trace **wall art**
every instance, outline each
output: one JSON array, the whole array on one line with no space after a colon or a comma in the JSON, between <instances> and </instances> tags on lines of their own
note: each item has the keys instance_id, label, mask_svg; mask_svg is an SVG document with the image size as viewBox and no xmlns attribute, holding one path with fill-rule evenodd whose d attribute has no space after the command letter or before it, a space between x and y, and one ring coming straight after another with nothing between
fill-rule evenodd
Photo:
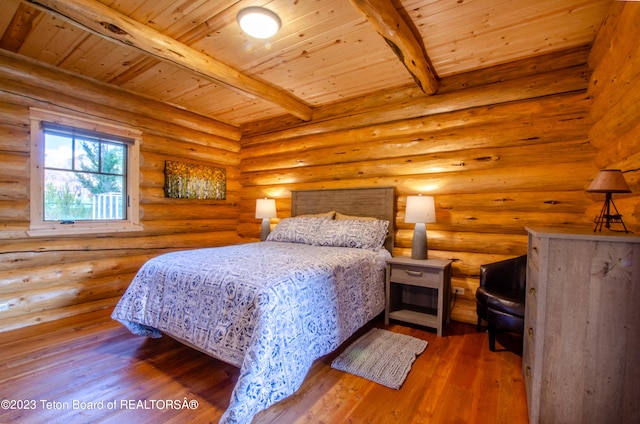
<instances>
[{"instance_id":1,"label":"wall art","mask_svg":"<svg viewBox=\"0 0 640 424\"><path fill-rule=\"evenodd\" d=\"M226 169L172 161L165 161L165 196L173 198L221 200L226 200Z\"/></svg>"}]
</instances>

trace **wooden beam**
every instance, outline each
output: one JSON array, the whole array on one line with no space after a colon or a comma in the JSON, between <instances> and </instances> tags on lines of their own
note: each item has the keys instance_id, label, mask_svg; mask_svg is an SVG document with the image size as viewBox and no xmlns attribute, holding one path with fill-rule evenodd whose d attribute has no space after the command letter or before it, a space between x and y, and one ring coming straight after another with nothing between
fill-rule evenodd
<instances>
[{"instance_id":1,"label":"wooden beam","mask_svg":"<svg viewBox=\"0 0 640 424\"><path fill-rule=\"evenodd\" d=\"M20 3L2 37L0 40L0 48L13 52L18 52L31 32L33 28L34 23L41 14L41 12L23 3Z\"/></svg>"},{"instance_id":2,"label":"wooden beam","mask_svg":"<svg viewBox=\"0 0 640 424\"><path fill-rule=\"evenodd\" d=\"M365 16L389 45L405 66L423 92L427 94L434 94L438 89L438 80L429 59L423 50L422 44L414 35L408 25L390 1L386 0L351 0L352 4Z\"/></svg>"},{"instance_id":3,"label":"wooden beam","mask_svg":"<svg viewBox=\"0 0 640 424\"><path fill-rule=\"evenodd\" d=\"M6 102L23 105L27 107L32 106L33 101L42 102L70 110L85 111L106 119L123 120L146 131L153 131L168 134L175 134L177 130L182 137L198 144L222 147L227 150L237 152L239 148L234 147L241 138L241 131L234 126L158 101L142 97L118 87L81 77L77 74L13 53L0 49L0 104ZM105 106L99 111L95 110L95 104ZM0 107L0 123L2 115Z\"/></svg>"},{"instance_id":4,"label":"wooden beam","mask_svg":"<svg viewBox=\"0 0 640 424\"><path fill-rule=\"evenodd\" d=\"M25 0L78 26L108 39L140 50L149 55L197 74L215 82L276 104L298 118L307 121L312 118L312 108L285 90L248 76L226 64L219 61L116 11L95 0Z\"/></svg>"}]
</instances>

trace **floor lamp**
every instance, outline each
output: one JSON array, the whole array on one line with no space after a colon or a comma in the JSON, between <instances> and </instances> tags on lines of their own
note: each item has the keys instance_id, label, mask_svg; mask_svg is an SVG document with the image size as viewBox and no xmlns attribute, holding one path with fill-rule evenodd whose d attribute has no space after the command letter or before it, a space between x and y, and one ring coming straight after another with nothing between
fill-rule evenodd
<instances>
[{"instance_id":1,"label":"floor lamp","mask_svg":"<svg viewBox=\"0 0 640 424\"><path fill-rule=\"evenodd\" d=\"M594 232L597 230L601 231L604 223L605 228L611 229L611 223L618 223L623 226L625 234L629 232L626 227L619 212L612 199L612 193L627 193L631 192L628 185L625 180L621 170L612 169L610 170L602 170L592 182L586 192L597 193L605 193L606 196L605 201L600 213L596 218Z\"/></svg>"},{"instance_id":2,"label":"floor lamp","mask_svg":"<svg viewBox=\"0 0 640 424\"><path fill-rule=\"evenodd\" d=\"M426 228L426 223L431 223L436 222L435 217L435 211L434 196L408 196L406 205L405 218L405 223L415 223L412 244L412 259L428 259L428 254Z\"/></svg>"}]
</instances>

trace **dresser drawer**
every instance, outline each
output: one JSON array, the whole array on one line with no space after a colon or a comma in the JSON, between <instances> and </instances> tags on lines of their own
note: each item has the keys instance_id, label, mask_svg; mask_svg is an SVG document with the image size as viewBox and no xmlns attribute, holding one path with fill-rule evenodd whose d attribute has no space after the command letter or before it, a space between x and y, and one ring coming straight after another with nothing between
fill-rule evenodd
<instances>
[{"instance_id":1,"label":"dresser drawer","mask_svg":"<svg viewBox=\"0 0 640 424\"><path fill-rule=\"evenodd\" d=\"M535 318L532 310L528 308L529 304L525 309L525 316L523 342L523 358L525 354L525 352L528 359L529 365L533 368L536 362L535 353L535 348L537 328Z\"/></svg>"},{"instance_id":2,"label":"dresser drawer","mask_svg":"<svg viewBox=\"0 0 640 424\"><path fill-rule=\"evenodd\" d=\"M425 287L438 288L442 279L440 269L399 264L390 264L390 281L403 284Z\"/></svg>"},{"instance_id":3,"label":"dresser drawer","mask_svg":"<svg viewBox=\"0 0 640 424\"><path fill-rule=\"evenodd\" d=\"M527 403L530 413L535 404L534 399L540 398L538 392L539 382L534 383L534 379L539 378L540 370L538 369L542 363L542 358L536 358L536 323L535 312L531 307L531 303L527 302L525 309L525 318L523 340L522 374L524 379L527 399ZM529 296L527 300L531 300Z\"/></svg>"},{"instance_id":4,"label":"dresser drawer","mask_svg":"<svg viewBox=\"0 0 640 424\"><path fill-rule=\"evenodd\" d=\"M529 239L528 262L529 266L536 269L539 269L539 257L540 253L541 239L530 234Z\"/></svg>"},{"instance_id":5,"label":"dresser drawer","mask_svg":"<svg viewBox=\"0 0 640 424\"><path fill-rule=\"evenodd\" d=\"M539 272L537 268L529 266L527 271L526 294L526 307L530 312L531 316L535 319L537 316L537 310L539 290L539 284L538 286L539 278Z\"/></svg>"},{"instance_id":6,"label":"dresser drawer","mask_svg":"<svg viewBox=\"0 0 640 424\"><path fill-rule=\"evenodd\" d=\"M533 386L532 388L533 382L533 371L531 368L529 361L524 352L523 353L523 365L522 372L525 385L526 394L528 407L530 408L532 404Z\"/></svg>"}]
</instances>

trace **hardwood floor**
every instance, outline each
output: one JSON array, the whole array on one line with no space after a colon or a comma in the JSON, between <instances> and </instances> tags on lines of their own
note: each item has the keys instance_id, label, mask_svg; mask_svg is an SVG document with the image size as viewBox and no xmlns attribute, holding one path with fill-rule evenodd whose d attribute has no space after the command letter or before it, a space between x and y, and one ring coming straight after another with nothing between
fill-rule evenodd
<instances>
[{"instance_id":1,"label":"hardwood floor","mask_svg":"<svg viewBox=\"0 0 640 424\"><path fill-rule=\"evenodd\" d=\"M148 339L132 335L119 324L109 319L108 310L0 334L0 397L3 401L0 422L43 423L120 423L125 422L202 423L217 422L228 404L239 370L181 344L168 337ZM331 361L341 349L316 361L298 392L256 416L253 423L509 423L528 423L524 384L521 375L520 338L508 335L498 338L497 352L489 352L486 334L476 332L474 326L454 322L446 326L445 337L437 337L434 332L394 324L387 326L377 320L373 325L428 340L428 347L417 359L401 390L394 390L330 368ZM171 409L167 400L192 402L193 409ZM8 405L19 409L6 409L6 400L13 401Z\"/></svg>"}]
</instances>

